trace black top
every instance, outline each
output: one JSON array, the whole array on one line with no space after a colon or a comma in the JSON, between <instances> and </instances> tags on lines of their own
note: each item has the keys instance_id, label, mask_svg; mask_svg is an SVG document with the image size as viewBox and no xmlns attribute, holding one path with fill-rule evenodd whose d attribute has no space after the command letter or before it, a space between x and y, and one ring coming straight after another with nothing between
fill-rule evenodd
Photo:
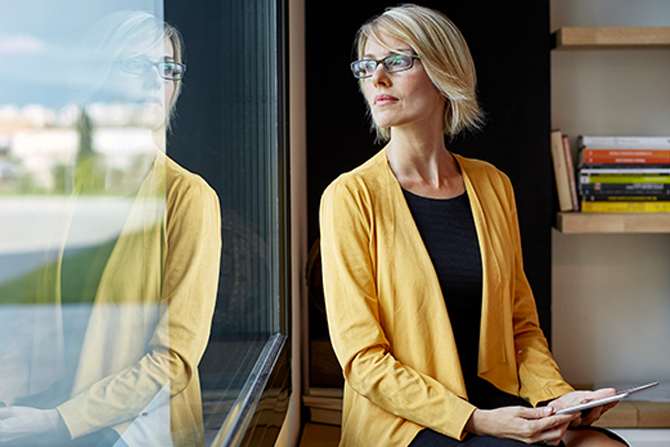
<instances>
[{"instance_id":1,"label":"black top","mask_svg":"<svg viewBox=\"0 0 670 447\"><path fill-rule=\"evenodd\" d=\"M477 376L477 370L481 319L483 270L478 239L469 200L467 193L448 199L435 199L418 196L408 191L403 190L408 205L438 277L453 331L470 402L481 408L489 408L497 406L492 402L506 394Z\"/></svg>"}]
</instances>

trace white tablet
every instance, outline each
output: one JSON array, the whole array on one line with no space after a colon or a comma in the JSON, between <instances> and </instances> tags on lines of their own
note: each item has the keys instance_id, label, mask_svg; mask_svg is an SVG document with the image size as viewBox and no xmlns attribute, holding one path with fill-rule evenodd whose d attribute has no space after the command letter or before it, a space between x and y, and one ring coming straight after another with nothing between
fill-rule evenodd
<instances>
[{"instance_id":1,"label":"white tablet","mask_svg":"<svg viewBox=\"0 0 670 447\"><path fill-rule=\"evenodd\" d=\"M646 384L620 391L616 394L605 398L595 400L582 404L556 411L555 415L558 415L582 411L621 400L630 396L631 395L657 386L660 382L654 382Z\"/></svg>"}]
</instances>

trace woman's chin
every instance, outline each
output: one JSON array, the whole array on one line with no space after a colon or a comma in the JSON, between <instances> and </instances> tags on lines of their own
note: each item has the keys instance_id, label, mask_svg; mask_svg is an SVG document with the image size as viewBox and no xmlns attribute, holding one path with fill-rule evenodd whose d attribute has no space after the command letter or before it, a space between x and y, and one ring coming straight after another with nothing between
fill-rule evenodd
<instances>
[{"instance_id":1,"label":"woman's chin","mask_svg":"<svg viewBox=\"0 0 670 447\"><path fill-rule=\"evenodd\" d=\"M146 127L152 129L158 129L166 126L166 111L162 104L154 103L145 103L142 107L138 114L137 119L138 124L142 127Z\"/></svg>"}]
</instances>

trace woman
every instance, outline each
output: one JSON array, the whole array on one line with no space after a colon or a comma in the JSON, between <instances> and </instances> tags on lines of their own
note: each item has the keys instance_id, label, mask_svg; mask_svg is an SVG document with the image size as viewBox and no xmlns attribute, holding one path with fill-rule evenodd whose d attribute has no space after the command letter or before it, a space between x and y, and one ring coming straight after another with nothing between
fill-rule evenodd
<instances>
[{"instance_id":1,"label":"woman","mask_svg":"<svg viewBox=\"0 0 670 447\"><path fill-rule=\"evenodd\" d=\"M79 333L80 322L63 314L65 352L77 350L76 355L34 360L53 370L51 383L5 402L9 407L0 409L0 443L9 442L13 445L132 446L199 446L204 444L198 366L208 341L218 284L221 243L219 197L202 178L187 171L165 156L164 149L166 123L179 94L185 67L181 62L182 42L177 30L145 12L117 12L94 28L94 34L90 41L92 54L114 55L110 62L95 66L100 79L94 98L116 101L137 114L143 126L153 128L154 142L151 152L151 166L128 193L132 200L127 216L108 251L100 249L95 256L104 256L101 270L75 273L95 282L92 295L81 302L93 301L86 314L87 321ZM56 268L44 268L36 296L47 296L55 307L66 301L68 258L63 256L63 249ZM85 193L86 176L94 174L95 170L79 168L89 159L78 161L77 195ZM70 222L78 220L77 204L71 209Z\"/></svg>"},{"instance_id":2,"label":"woman","mask_svg":"<svg viewBox=\"0 0 670 447\"><path fill-rule=\"evenodd\" d=\"M517 217L512 188L506 176L485 162L463 158L446 150L445 137L481 125L481 113L475 97L475 70L466 44L457 28L441 13L411 4L388 9L361 27L357 37L358 60L351 65L372 116L379 140L388 141L384 149L363 165L335 180L323 194L321 209L321 238L324 288L331 339L345 376L341 446L391 446L524 445L530 443L585 445L593 441L622 445L596 430L568 431L568 426L588 426L609 408L600 406L587 414L554 415L555 410L614 393L610 388L596 392L576 392L562 379L539 326L533 296L523 271Z\"/></svg>"}]
</instances>

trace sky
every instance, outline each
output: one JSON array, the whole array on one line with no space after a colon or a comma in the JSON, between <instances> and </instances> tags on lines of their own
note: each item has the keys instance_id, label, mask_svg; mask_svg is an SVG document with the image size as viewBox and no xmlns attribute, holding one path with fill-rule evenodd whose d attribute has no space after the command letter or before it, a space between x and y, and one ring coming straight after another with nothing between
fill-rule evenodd
<instances>
[{"instance_id":1,"label":"sky","mask_svg":"<svg viewBox=\"0 0 670 447\"><path fill-rule=\"evenodd\" d=\"M125 9L145 10L162 19L163 13L163 0L0 0L0 84L0 106L10 104L20 107L30 104L39 104L56 109L64 106L72 100L70 79L72 68L75 64L83 36L95 22L113 12Z\"/></svg>"}]
</instances>

